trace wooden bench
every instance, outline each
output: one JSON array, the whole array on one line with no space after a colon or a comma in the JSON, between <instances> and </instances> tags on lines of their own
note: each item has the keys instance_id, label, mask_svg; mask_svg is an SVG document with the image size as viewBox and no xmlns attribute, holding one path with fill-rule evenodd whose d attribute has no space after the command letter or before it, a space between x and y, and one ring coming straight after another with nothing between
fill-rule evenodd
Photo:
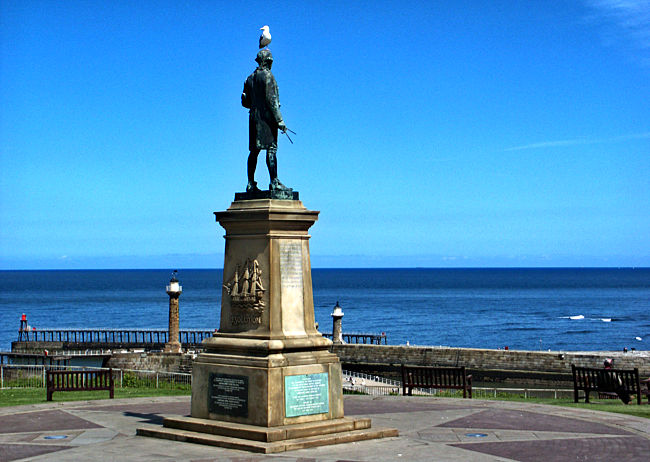
<instances>
[{"instance_id":1,"label":"wooden bench","mask_svg":"<svg viewBox=\"0 0 650 462\"><path fill-rule=\"evenodd\" d=\"M465 367L441 367L419 366L411 366L401 365L403 395L407 395L411 396L413 388L457 389L463 390L463 398L467 397L472 398L472 376L467 374Z\"/></svg>"},{"instance_id":2,"label":"wooden bench","mask_svg":"<svg viewBox=\"0 0 650 462\"><path fill-rule=\"evenodd\" d=\"M650 404L650 378L643 380L640 381L641 385L640 394L646 396L647 398L649 406Z\"/></svg>"},{"instance_id":3,"label":"wooden bench","mask_svg":"<svg viewBox=\"0 0 650 462\"><path fill-rule=\"evenodd\" d=\"M592 392L598 392L600 397L606 398L611 397L615 394L617 389L623 389L631 395L636 395L637 399L637 404L641 404L642 395L647 395L650 403L650 397L648 390L641 389L641 382L639 377L638 368L630 369L612 369L579 367L572 364L572 370L574 389L574 402L579 403L579 391L582 390L585 395L585 403L589 403L589 394Z\"/></svg>"},{"instance_id":4,"label":"wooden bench","mask_svg":"<svg viewBox=\"0 0 650 462\"><path fill-rule=\"evenodd\" d=\"M114 385L112 373L112 369L106 370L47 370L46 375L47 401L52 401L52 394L56 391L87 391L104 390L109 391L110 398L114 399Z\"/></svg>"}]
</instances>

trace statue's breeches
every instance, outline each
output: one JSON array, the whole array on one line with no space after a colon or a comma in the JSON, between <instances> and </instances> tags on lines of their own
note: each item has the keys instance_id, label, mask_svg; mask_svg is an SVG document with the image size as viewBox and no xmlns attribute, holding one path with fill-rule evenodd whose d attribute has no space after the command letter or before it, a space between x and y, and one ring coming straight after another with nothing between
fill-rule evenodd
<instances>
[{"instance_id":1,"label":"statue's breeches","mask_svg":"<svg viewBox=\"0 0 650 462\"><path fill-rule=\"evenodd\" d=\"M260 115L258 110L251 110L249 118L249 150L264 150L273 147L277 147L278 128L274 119L265 120L262 113Z\"/></svg>"}]
</instances>

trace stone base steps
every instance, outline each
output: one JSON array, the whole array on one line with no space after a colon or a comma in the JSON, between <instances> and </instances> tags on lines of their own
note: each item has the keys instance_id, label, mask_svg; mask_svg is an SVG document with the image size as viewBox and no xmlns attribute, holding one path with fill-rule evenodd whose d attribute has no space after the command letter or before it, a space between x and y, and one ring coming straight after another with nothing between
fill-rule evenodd
<instances>
[{"instance_id":1,"label":"stone base steps","mask_svg":"<svg viewBox=\"0 0 650 462\"><path fill-rule=\"evenodd\" d=\"M222 447L260 453L275 453L313 447L388 437L398 436L397 429L372 429L370 419L354 419L346 418L324 421L274 427L263 427L188 417L164 418L163 427L155 426L137 428L137 435Z\"/></svg>"}]
</instances>

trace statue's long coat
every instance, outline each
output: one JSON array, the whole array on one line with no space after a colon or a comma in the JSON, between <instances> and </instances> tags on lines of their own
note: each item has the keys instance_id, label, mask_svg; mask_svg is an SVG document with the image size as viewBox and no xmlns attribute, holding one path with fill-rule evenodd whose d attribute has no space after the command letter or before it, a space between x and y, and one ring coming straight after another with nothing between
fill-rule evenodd
<instances>
[{"instance_id":1,"label":"statue's long coat","mask_svg":"<svg viewBox=\"0 0 650 462\"><path fill-rule=\"evenodd\" d=\"M277 147L278 124L283 121L280 109L278 88L274 77L269 69L258 67L245 81L242 96L242 105L250 109L249 118L249 149L253 151Z\"/></svg>"}]
</instances>

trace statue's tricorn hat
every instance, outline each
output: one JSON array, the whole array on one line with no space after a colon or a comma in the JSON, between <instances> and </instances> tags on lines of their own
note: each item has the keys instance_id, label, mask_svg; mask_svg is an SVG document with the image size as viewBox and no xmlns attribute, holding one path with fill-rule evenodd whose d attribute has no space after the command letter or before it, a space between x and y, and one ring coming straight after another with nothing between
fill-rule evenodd
<instances>
[{"instance_id":1,"label":"statue's tricorn hat","mask_svg":"<svg viewBox=\"0 0 650 462\"><path fill-rule=\"evenodd\" d=\"M263 49L258 52L256 57L255 60L258 64L262 64L264 62L269 61L273 62L273 57L270 50L266 49Z\"/></svg>"}]
</instances>

